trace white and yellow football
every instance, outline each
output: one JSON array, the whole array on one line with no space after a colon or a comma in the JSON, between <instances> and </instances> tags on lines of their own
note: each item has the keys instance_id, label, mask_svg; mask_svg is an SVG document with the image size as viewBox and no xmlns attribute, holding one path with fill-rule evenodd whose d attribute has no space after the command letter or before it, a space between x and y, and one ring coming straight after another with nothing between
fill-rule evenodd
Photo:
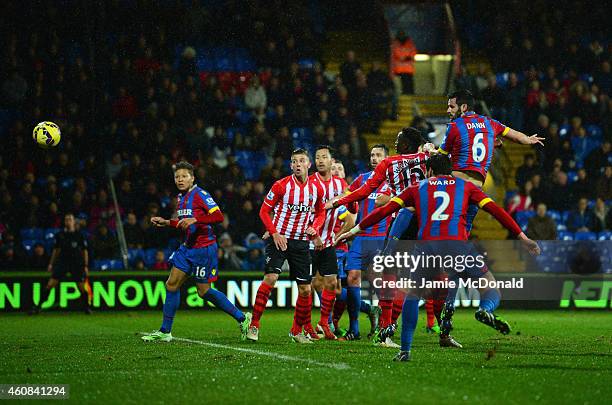
<instances>
[{"instance_id":1,"label":"white and yellow football","mask_svg":"<svg viewBox=\"0 0 612 405\"><path fill-rule=\"evenodd\" d=\"M44 121L36 125L33 131L33 137L34 141L36 141L38 145L44 148L54 147L58 145L60 141L61 137L61 133L60 129L58 125L52 122L48 121Z\"/></svg>"}]
</instances>

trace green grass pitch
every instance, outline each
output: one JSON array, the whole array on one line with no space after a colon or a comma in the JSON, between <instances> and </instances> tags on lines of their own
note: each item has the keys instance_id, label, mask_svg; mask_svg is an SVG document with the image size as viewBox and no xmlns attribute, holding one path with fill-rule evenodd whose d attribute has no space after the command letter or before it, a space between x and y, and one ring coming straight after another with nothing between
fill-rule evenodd
<instances>
[{"instance_id":1,"label":"green grass pitch","mask_svg":"<svg viewBox=\"0 0 612 405\"><path fill-rule=\"evenodd\" d=\"M365 340L354 342L317 342L311 345L296 345L286 336L292 320L292 312L269 310L264 314L259 342L240 342L236 323L220 311L178 311L173 336L200 342L143 343L137 333L150 331L159 327L161 312L99 312L89 316L78 313L45 313L33 317L22 314L2 314L0 383L70 384L70 400L88 403L187 403L277 403L281 402L382 403L550 403L592 404L602 403L612 398L612 323L609 312L531 311L501 311L514 327L512 335L503 336L473 320L473 310L457 310L454 334L465 346L460 350L438 348L436 337L424 333L424 310L415 337L412 362L399 364L390 361L397 350L375 347ZM361 328L369 327L364 316Z\"/></svg>"}]
</instances>

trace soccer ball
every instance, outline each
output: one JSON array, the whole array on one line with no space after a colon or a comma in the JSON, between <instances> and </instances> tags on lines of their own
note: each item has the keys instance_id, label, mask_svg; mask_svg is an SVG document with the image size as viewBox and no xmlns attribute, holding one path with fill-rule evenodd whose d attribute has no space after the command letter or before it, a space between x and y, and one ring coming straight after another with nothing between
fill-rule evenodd
<instances>
[{"instance_id":1,"label":"soccer ball","mask_svg":"<svg viewBox=\"0 0 612 405\"><path fill-rule=\"evenodd\" d=\"M44 148L53 147L58 145L60 141L61 137L61 132L59 126L52 122L48 121L44 121L36 125L33 131L33 137L34 141L36 141L38 145Z\"/></svg>"}]
</instances>

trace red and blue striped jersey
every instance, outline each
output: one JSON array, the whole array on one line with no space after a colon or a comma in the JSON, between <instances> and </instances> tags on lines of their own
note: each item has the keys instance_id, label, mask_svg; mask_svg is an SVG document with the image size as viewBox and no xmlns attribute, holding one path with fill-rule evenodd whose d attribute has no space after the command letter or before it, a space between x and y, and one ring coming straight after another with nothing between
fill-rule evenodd
<instances>
[{"instance_id":1,"label":"red and blue striped jersey","mask_svg":"<svg viewBox=\"0 0 612 405\"><path fill-rule=\"evenodd\" d=\"M191 218L200 217L220 209L209 193L195 185L188 191L178 195L177 212L179 220L186 218ZM187 228L185 238L184 244L191 248L199 248L208 246L216 242L216 238L210 224L195 223Z\"/></svg>"},{"instance_id":2,"label":"red and blue striped jersey","mask_svg":"<svg viewBox=\"0 0 612 405\"><path fill-rule=\"evenodd\" d=\"M468 233L466 227L467 208L470 203L478 204L481 208L487 203L492 201L480 188L468 181L450 176L436 176L422 181L417 185L405 190L398 196L391 199L402 206L415 208L419 226L417 240L468 240Z\"/></svg>"},{"instance_id":3,"label":"red and blue striped jersey","mask_svg":"<svg viewBox=\"0 0 612 405\"><path fill-rule=\"evenodd\" d=\"M445 138L438 151L444 154L450 154L452 163L452 169L459 171L473 171L479 173L485 179L491 163L494 150L495 136L505 136L510 129L496 120L475 113L470 111L458 118L448 124Z\"/></svg>"},{"instance_id":4,"label":"red and blue striped jersey","mask_svg":"<svg viewBox=\"0 0 612 405\"><path fill-rule=\"evenodd\" d=\"M375 201L379 195L391 195L391 190L386 182L386 180L378 185L377 189L371 193L370 193L368 197L360 201L356 221L358 223L376 208ZM388 228L392 221L392 217L388 216L376 224L364 230L361 235L365 237L386 237ZM374 175L374 171L369 171L371 172L362 173L350 184L348 189L352 192L358 189L370 179Z\"/></svg>"}]
</instances>

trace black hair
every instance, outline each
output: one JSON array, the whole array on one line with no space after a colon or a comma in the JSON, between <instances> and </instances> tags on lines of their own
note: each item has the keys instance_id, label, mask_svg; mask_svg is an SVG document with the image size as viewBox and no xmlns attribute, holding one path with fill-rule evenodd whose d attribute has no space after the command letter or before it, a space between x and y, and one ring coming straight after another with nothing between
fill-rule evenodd
<instances>
[{"instance_id":1,"label":"black hair","mask_svg":"<svg viewBox=\"0 0 612 405\"><path fill-rule=\"evenodd\" d=\"M172 166L173 172L175 172L181 169L183 169L188 170L191 174L193 177L195 169L193 165L186 161L180 161Z\"/></svg>"},{"instance_id":2,"label":"black hair","mask_svg":"<svg viewBox=\"0 0 612 405\"><path fill-rule=\"evenodd\" d=\"M389 148L384 144L376 144L372 146L371 150L375 148L380 148L384 150L385 156L388 156L389 154Z\"/></svg>"},{"instance_id":3,"label":"black hair","mask_svg":"<svg viewBox=\"0 0 612 405\"><path fill-rule=\"evenodd\" d=\"M435 176L442 175L450 175L452 172L452 164L450 159L448 155L440 154L433 154L426 162L426 166L429 171L430 168Z\"/></svg>"},{"instance_id":4,"label":"black hair","mask_svg":"<svg viewBox=\"0 0 612 405\"><path fill-rule=\"evenodd\" d=\"M398 133L398 138L397 153L414 153L418 152L418 148L426 142L422 135L421 131L413 127L405 127Z\"/></svg>"},{"instance_id":5,"label":"black hair","mask_svg":"<svg viewBox=\"0 0 612 405\"><path fill-rule=\"evenodd\" d=\"M320 144L322 145L318 145L315 150L315 155L317 151L325 149L329 151L331 157L334 158L335 156L335 150L334 148L330 146L325 144Z\"/></svg>"},{"instance_id":6,"label":"black hair","mask_svg":"<svg viewBox=\"0 0 612 405\"><path fill-rule=\"evenodd\" d=\"M475 99L473 94L469 90L463 89L449 94L448 97L449 100L455 98L456 102L459 107L464 104L468 105L468 110L474 109L475 103Z\"/></svg>"},{"instance_id":7,"label":"black hair","mask_svg":"<svg viewBox=\"0 0 612 405\"><path fill-rule=\"evenodd\" d=\"M307 150L303 148L297 148L295 149L294 149L291 155L292 158L295 155L301 155L299 154L306 155L310 161L310 156Z\"/></svg>"}]
</instances>

